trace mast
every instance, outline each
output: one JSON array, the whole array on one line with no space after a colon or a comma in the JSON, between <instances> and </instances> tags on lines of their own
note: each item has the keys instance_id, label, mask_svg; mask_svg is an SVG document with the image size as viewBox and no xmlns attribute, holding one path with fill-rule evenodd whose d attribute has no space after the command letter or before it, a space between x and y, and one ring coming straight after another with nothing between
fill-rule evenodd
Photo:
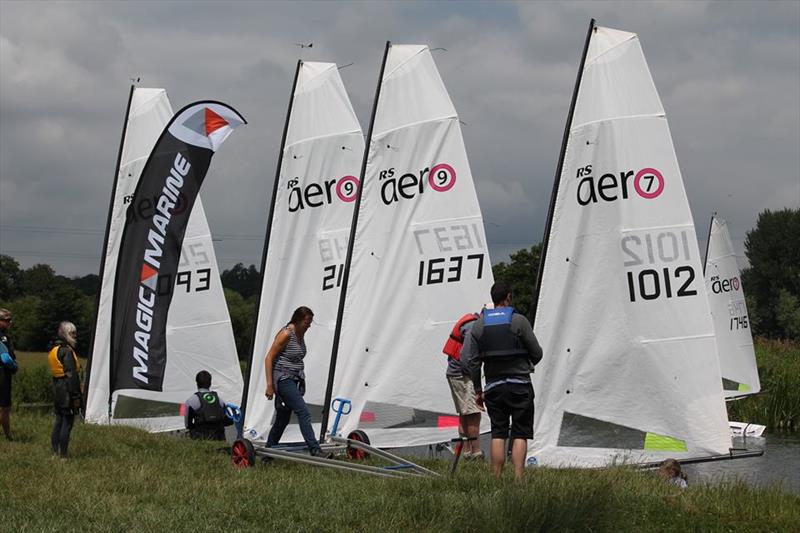
<instances>
[{"instance_id":1,"label":"mast","mask_svg":"<svg viewBox=\"0 0 800 533\"><path fill-rule=\"evenodd\" d=\"M365 175L378 103L384 74L385 67L391 42L387 40L381 66L367 135L360 174L360 182L354 208L347 249L334 335L323 409L320 433L320 441L324 438L326 433L332 396L336 365L338 354L344 308L351 265L358 218L365 182Z\"/></svg>"},{"instance_id":2,"label":"mast","mask_svg":"<svg viewBox=\"0 0 800 533\"><path fill-rule=\"evenodd\" d=\"M711 217L709 225L708 235L706 245L703 263L703 274L705 278L707 261L708 259L708 253L710 245L711 232L713 228L713 224L715 217L717 213L715 211Z\"/></svg>"},{"instance_id":3,"label":"mast","mask_svg":"<svg viewBox=\"0 0 800 533\"><path fill-rule=\"evenodd\" d=\"M300 69L303 63L302 59L298 59L286 115L275 176L269 213L261 262L259 290L255 308L257 313L260 308L260 304L264 281L267 257L272 228L275 206L283 160L283 154L294 101L294 96ZM252 325L250 355L246 371L241 404L241 419L245 421L245 414L252 366L256 357L255 350L256 333L258 324L258 314Z\"/></svg>"},{"instance_id":4,"label":"mast","mask_svg":"<svg viewBox=\"0 0 800 533\"><path fill-rule=\"evenodd\" d=\"M563 170L565 155L582 77L591 36L596 27L594 18L592 18L587 33L569 110L564 131L561 150L558 161L544 233L537 277L532 296L534 300L532 308L531 324L535 324L535 319L538 309L539 295L548 246L555 206Z\"/></svg>"},{"instance_id":5,"label":"mast","mask_svg":"<svg viewBox=\"0 0 800 533\"><path fill-rule=\"evenodd\" d=\"M88 358L85 376L84 386L87 396L87 402L88 404L89 383L91 375L91 366L94 349L94 340L96 332L103 278L105 269L106 258L110 230L110 226L113 214L114 203L119 177L122 153L124 146L124 142L127 130L132 99L136 84L132 84L130 88L129 94L119 146L115 172L109 204L99 273L99 283L95 303L95 311ZM111 414L111 397L112 393L109 387L108 408L108 415L110 420ZM110 367L109 384L113 374Z\"/></svg>"}]
</instances>

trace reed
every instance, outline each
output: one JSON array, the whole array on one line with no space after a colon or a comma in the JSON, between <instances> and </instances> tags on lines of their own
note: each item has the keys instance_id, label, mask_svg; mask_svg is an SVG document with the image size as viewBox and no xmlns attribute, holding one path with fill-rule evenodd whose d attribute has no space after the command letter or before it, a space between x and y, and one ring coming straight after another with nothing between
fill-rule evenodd
<instances>
[{"instance_id":1,"label":"reed","mask_svg":"<svg viewBox=\"0 0 800 533\"><path fill-rule=\"evenodd\" d=\"M0 474L0 493L4 494L0 530L7 531L338 531L520 531L573 530L669 531L790 530L800 522L800 498L777 487L753 488L736 481L714 486L693 484L685 491L667 485L653 474L626 468L578 470L529 469L520 483L509 476L497 481L489 475L488 464L463 464L454 478L382 479L277 461L243 470L235 470L217 444L150 434L132 428L76 425L69 460L52 459L49 450L50 417L23 413L13 421L19 441L0 444L3 458ZM423 465L445 474L450 463L442 460L424 460Z\"/></svg>"},{"instance_id":2,"label":"reed","mask_svg":"<svg viewBox=\"0 0 800 533\"><path fill-rule=\"evenodd\" d=\"M729 419L766 425L769 431L787 430L792 431L800 428L800 342L763 339L757 339L755 343L757 362L762 390L760 394L727 403Z\"/></svg>"},{"instance_id":3,"label":"reed","mask_svg":"<svg viewBox=\"0 0 800 533\"><path fill-rule=\"evenodd\" d=\"M762 390L761 394L727 403L729 420L743 421L766 425L769 431L792 431L800 428L800 343L793 341L785 341L759 338L754 342ZM21 367L14 379L13 400L15 405L33 403L44 403L52 401L51 393L50 376L47 367L46 354L37 352L22 352L17 354ZM85 359L80 361L85 367Z\"/></svg>"}]
</instances>

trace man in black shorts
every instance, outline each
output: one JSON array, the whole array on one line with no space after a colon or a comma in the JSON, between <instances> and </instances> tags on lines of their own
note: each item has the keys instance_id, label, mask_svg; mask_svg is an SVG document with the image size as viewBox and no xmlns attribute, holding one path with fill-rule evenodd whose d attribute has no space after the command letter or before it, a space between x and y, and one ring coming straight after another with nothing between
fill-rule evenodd
<instances>
[{"instance_id":1,"label":"man in black shorts","mask_svg":"<svg viewBox=\"0 0 800 533\"><path fill-rule=\"evenodd\" d=\"M485 310L482 316L476 320L471 332L473 339L467 359L478 405L486 404L491 423L491 460L493 473L497 478L501 475L505 462L507 437L512 439L512 461L516 478L521 478L523 474L528 439L533 439L534 395L530 374L542 357L542 351L529 322L524 316L514 312L510 286L503 282L496 282L490 290L495 309ZM481 369L485 375L486 386L481 387Z\"/></svg>"}]
</instances>

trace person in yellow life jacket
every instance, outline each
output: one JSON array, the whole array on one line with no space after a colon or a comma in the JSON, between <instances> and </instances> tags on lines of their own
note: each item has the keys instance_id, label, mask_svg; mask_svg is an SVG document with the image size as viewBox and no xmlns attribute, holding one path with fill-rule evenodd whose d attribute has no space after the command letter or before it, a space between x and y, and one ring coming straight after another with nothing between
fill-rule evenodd
<instances>
[{"instance_id":1,"label":"person in yellow life jacket","mask_svg":"<svg viewBox=\"0 0 800 533\"><path fill-rule=\"evenodd\" d=\"M80 366L75 349L77 341L77 330L73 323L65 321L59 324L56 340L48 355L48 362L52 377L52 385L54 401L55 422L51 435L51 445L54 454L63 457L67 457L70 436L74 423L75 415L80 413L83 403L83 399L79 374Z\"/></svg>"}]
</instances>

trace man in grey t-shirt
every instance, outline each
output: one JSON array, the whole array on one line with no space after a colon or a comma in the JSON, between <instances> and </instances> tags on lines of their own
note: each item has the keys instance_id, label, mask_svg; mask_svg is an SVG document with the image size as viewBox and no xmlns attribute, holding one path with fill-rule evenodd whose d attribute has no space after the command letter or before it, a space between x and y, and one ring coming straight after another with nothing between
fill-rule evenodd
<instances>
[{"instance_id":1,"label":"man in grey t-shirt","mask_svg":"<svg viewBox=\"0 0 800 533\"><path fill-rule=\"evenodd\" d=\"M501 476L506 457L506 439L512 438L512 459L516 478L522 477L528 440L533 438L534 396L530 375L534 367L542 358L542 351L529 322L524 316L513 311L511 287L503 282L496 282L490 290L495 309L485 311L475 323L470 333L473 342L466 357L476 394L476 402L481 406L485 400L492 428L491 459L493 472L497 477ZM485 377L485 387L481 382L482 370Z\"/></svg>"}]
</instances>

